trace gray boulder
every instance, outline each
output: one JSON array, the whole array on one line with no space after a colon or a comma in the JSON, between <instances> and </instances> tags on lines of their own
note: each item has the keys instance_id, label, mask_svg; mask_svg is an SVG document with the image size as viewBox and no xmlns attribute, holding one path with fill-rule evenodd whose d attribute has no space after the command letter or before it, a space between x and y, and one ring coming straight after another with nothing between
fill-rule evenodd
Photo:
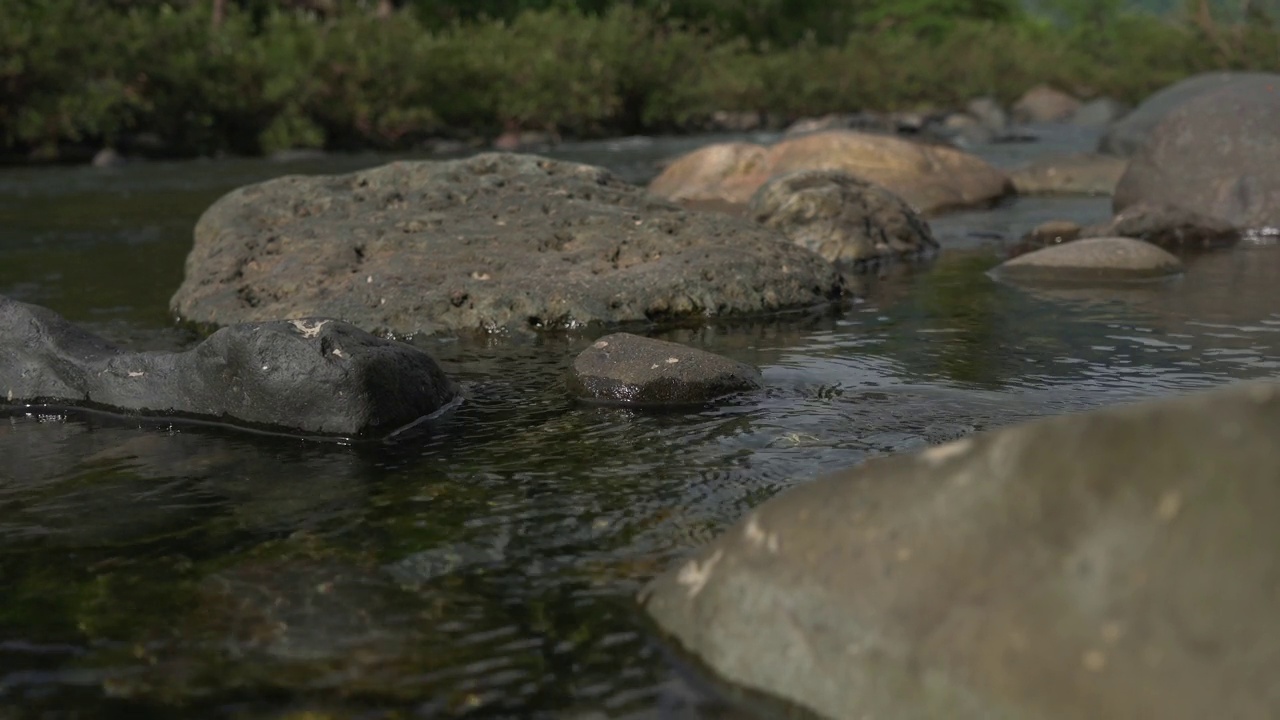
<instances>
[{"instance_id":1,"label":"gray boulder","mask_svg":"<svg viewBox=\"0 0 1280 720\"><path fill-rule=\"evenodd\" d=\"M1101 282L1139 280L1164 277L1182 272L1183 266L1179 259L1157 246L1135 239L1120 237L1079 239L1050 245L1007 260L992 271L993 276L1001 279L1043 282Z\"/></svg>"},{"instance_id":2,"label":"gray boulder","mask_svg":"<svg viewBox=\"0 0 1280 720\"><path fill-rule=\"evenodd\" d=\"M767 227L778 230L793 242L837 263L854 263L881 258L910 257L937 250L938 245L927 222L902 199L883 187L840 170L808 170L780 176L763 185L752 197L749 208L750 216Z\"/></svg>"},{"instance_id":3,"label":"gray boulder","mask_svg":"<svg viewBox=\"0 0 1280 720\"><path fill-rule=\"evenodd\" d=\"M1262 383L1012 426L908 455L877 459L857 468L798 486L763 504L713 542L648 585L640 598L647 613L680 645L729 681L779 697L831 718L910 718L914 720L1029 720L1125 718L1266 720L1280 716L1280 625L1275 614L1280 585L1280 442L1280 384Z\"/></svg>"},{"instance_id":4,"label":"gray boulder","mask_svg":"<svg viewBox=\"0 0 1280 720\"><path fill-rule=\"evenodd\" d=\"M1198 250L1218 248L1232 245L1240 239L1240 232L1228 222L1204 215L1181 207L1149 202L1140 202L1126 208L1106 223L1081 229L1080 235L1086 237L1110 237L1119 236L1137 239L1171 250Z\"/></svg>"},{"instance_id":5,"label":"gray boulder","mask_svg":"<svg viewBox=\"0 0 1280 720\"><path fill-rule=\"evenodd\" d=\"M404 334L574 327L587 324L771 311L821 303L842 293L841 276L829 262L744 219L685 211L624 182L602 168L530 156L492 153L454 161L399 162L347 175L280 178L233 191L212 205L198 221L184 281L170 303L181 318L217 324L317 315L339 318L371 331Z\"/></svg>"},{"instance_id":6,"label":"gray boulder","mask_svg":"<svg viewBox=\"0 0 1280 720\"><path fill-rule=\"evenodd\" d=\"M1112 156L1096 154L1070 154L1042 158L1011 172L1010 177L1016 192L1023 195L1055 194L1111 195L1126 168L1126 161Z\"/></svg>"},{"instance_id":7,"label":"gray boulder","mask_svg":"<svg viewBox=\"0 0 1280 720\"><path fill-rule=\"evenodd\" d=\"M600 338L575 358L569 380L570 392L579 399L612 404L641 405L673 405L702 404L730 394L759 388L761 380L758 371L747 365L717 355L679 344L623 333L616 333Z\"/></svg>"},{"instance_id":8,"label":"gray boulder","mask_svg":"<svg viewBox=\"0 0 1280 720\"><path fill-rule=\"evenodd\" d=\"M327 319L302 319L238 325L222 329L186 352L129 352L79 328L52 311L0 296L0 406L34 404L93 408L159 417L184 417L261 429L343 437L376 436L386 434L440 410L456 397L456 388L430 356L409 345L376 337L347 324Z\"/></svg>"},{"instance_id":9,"label":"gray boulder","mask_svg":"<svg viewBox=\"0 0 1280 720\"><path fill-rule=\"evenodd\" d=\"M1280 75L1265 73L1211 72L1193 76L1166 87L1150 96L1131 112L1109 126L1099 143L1099 152L1131 157L1145 143L1150 132L1171 112L1189 100L1205 92L1216 90L1239 81L1253 82L1258 81L1274 83L1280 79Z\"/></svg>"},{"instance_id":10,"label":"gray boulder","mask_svg":"<svg viewBox=\"0 0 1280 720\"><path fill-rule=\"evenodd\" d=\"M1226 221L1239 228L1280 227L1280 112L1280 76L1264 76L1254 80L1237 80L1222 88L1197 95L1169 113L1151 133L1147 142L1133 157L1114 194L1113 205L1116 213L1143 201L1179 207Z\"/></svg>"}]
</instances>

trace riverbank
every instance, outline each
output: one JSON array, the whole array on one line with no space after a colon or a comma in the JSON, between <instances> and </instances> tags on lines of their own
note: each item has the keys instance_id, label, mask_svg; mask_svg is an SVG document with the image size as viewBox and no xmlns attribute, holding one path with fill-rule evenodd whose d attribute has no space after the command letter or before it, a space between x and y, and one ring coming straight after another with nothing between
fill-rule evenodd
<instances>
[{"instance_id":1,"label":"riverbank","mask_svg":"<svg viewBox=\"0 0 1280 720\"><path fill-rule=\"evenodd\" d=\"M0 55L18 59L0 68L0 154L13 161L59 160L109 148L146 157L257 155L299 149L407 151L444 143L481 145L505 134L535 132L563 138L706 131L743 112L773 126L825 113L955 108L978 96L1008 103L1036 84L1046 83L1082 98L1107 97L1131 102L1190 73L1219 68L1275 70L1280 32L1258 23L1231 28L1123 14L1098 27L1067 29L1024 17L999 21L956 20L941 33L857 32L838 46L809 41L774 49L681 24L621 4L599 15L567 10L528 11L509 21L472 21L432 30L410 12L340 14L324 17L299 11L231 12L214 28L207 3L117 11L95 4L64 1L20 6L0 33Z\"/></svg>"}]
</instances>

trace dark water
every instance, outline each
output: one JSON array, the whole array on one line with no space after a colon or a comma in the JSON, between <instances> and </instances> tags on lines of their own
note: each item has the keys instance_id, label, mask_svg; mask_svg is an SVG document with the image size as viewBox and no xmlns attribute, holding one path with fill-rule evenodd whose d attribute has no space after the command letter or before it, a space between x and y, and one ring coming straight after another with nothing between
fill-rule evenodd
<instances>
[{"instance_id":1,"label":"dark water","mask_svg":"<svg viewBox=\"0 0 1280 720\"><path fill-rule=\"evenodd\" d=\"M563 372L593 335L421 342L467 389L467 402L437 426L395 444L349 447L105 417L0 416L0 717L720 717L724 713L661 653L631 601L648 578L774 493L825 471L1030 418L1280 373L1280 249L1259 245L1188 259L1187 275L1172 281L1105 290L1024 290L995 283L986 277L999 245L1046 218L1098 221L1108 215L1106 199L1021 200L993 211L952 215L932 222L947 250L927 268L898 268L846 305L774 318L652 332L756 364L768 390L723 408L679 414L579 407L564 396ZM199 212L227 188L284 173L347 171L386 160L366 155L284 163L236 160L97 169L9 169L0 174L0 293L46 305L121 343L148 348L181 348L194 338L172 327L167 311ZM627 140L562 148L556 155L609 165L636 181L653 174L655 159L688 149L690 141ZM986 148L993 161L1008 166L1046 149L1087 147L1088 136L1059 130L1039 144Z\"/></svg>"}]
</instances>

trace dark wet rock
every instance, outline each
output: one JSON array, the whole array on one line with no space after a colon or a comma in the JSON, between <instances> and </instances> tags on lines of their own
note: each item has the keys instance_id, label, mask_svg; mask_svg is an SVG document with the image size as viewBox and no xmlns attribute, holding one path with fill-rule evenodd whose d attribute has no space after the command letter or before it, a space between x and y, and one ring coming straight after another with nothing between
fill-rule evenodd
<instances>
[{"instance_id":1,"label":"dark wet rock","mask_svg":"<svg viewBox=\"0 0 1280 720\"><path fill-rule=\"evenodd\" d=\"M422 600L397 586L385 574L356 560L306 556L297 558L248 560L205 577L189 591L188 612L167 632L160 632L146 642L142 667L108 680L108 690L118 697L187 703L203 695L228 689L334 691L347 695L364 693L386 697L414 698L422 689L405 683L405 677L428 667L442 640L428 629Z\"/></svg>"},{"instance_id":2,"label":"dark wet rock","mask_svg":"<svg viewBox=\"0 0 1280 720\"><path fill-rule=\"evenodd\" d=\"M1148 97L1131 112L1123 116L1109 127L1099 143L1099 152L1131 157L1145 143L1151 131L1171 112L1189 100L1203 93L1220 89L1230 84L1243 81L1247 83L1261 82L1274 83L1280 80L1280 75L1266 73L1210 72L1193 76L1168 86Z\"/></svg>"},{"instance_id":3,"label":"dark wet rock","mask_svg":"<svg viewBox=\"0 0 1280 720\"><path fill-rule=\"evenodd\" d=\"M1053 194L1111 195L1124 172L1127 164L1125 160L1113 156L1097 154L1070 154L1066 155L1044 157L1011 172L1010 177L1016 192L1023 195Z\"/></svg>"},{"instance_id":4,"label":"dark wet rock","mask_svg":"<svg viewBox=\"0 0 1280 720\"><path fill-rule=\"evenodd\" d=\"M1009 249L1007 253L1009 258L1015 257L1051 246L1073 241L1080 237L1082 229L1080 225L1071 221L1051 220L1036 226L1020 239L1018 243Z\"/></svg>"},{"instance_id":5,"label":"dark wet rock","mask_svg":"<svg viewBox=\"0 0 1280 720\"><path fill-rule=\"evenodd\" d=\"M1014 122L1022 124L1060 122L1069 120L1081 106L1081 101L1066 93L1046 85L1037 85L1026 92L1011 108L1011 114Z\"/></svg>"},{"instance_id":6,"label":"dark wet rock","mask_svg":"<svg viewBox=\"0 0 1280 720\"><path fill-rule=\"evenodd\" d=\"M615 333L599 339L575 358L569 379L570 391L575 397L589 401L635 405L680 405L705 403L730 394L759 388L761 380L758 371L747 365L704 351L674 343L623 333Z\"/></svg>"},{"instance_id":7,"label":"dark wet rock","mask_svg":"<svg viewBox=\"0 0 1280 720\"><path fill-rule=\"evenodd\" d=\"M991 271L999 278L1014 280L1081 282L1147 279L1168 276L1182 271L1182 262L1166 251L1154 245L1130 238L1115 237L1081 239L1049 246L1012 258Z\"/></svg>"},{"instance_id":8,"label":"dark wet rock","mask_svg":"<svg viewBox=\"0 0 1280 720\"><path fill-rule=\"evenodd\" d=\"M881 185L905 200L919 212L927 214L942 210L990 204L1013 189L1006 175L978 157L952 147L913 141L888 135L849 131L827 131L791 137L758 152L738 143L724 149L704 148L675 160L648 186L651 193L675 200L714 200L730 204L746 204L757 189L771 178L804 170L840 170ZM732 163L721 158L736 158Z\"/></svg>"},{"instance_id":9,"label":"dark wet rock","mask_svg":"<svg viewBox=\"0 0 1280 720\"><path fill-rule=\"evenodd\" d=\"M1218 248L1231 245L1239 241L1241 233L1229 223L1180 207L1142 202L1131 206L1120 212L1109 223L1083 228L1080 234L1085 237L1102 237L1115 236L1135 238L1171 250L1197 250Z\"/></svg>"},{"instance_id":10,"label":"dark wet rock","mask_svg":"<svg viewBox=\"0 0 1280 720\"><path fill-rule=\"evenodd\" d=\"M1280 227L1280 116L1280 76L1265 76L1256 79L1234 81L1219 89L1201 93L1168 113L1133 157L1115 192L1112 205L1118 213L1141 201L1170 205L1224 220L1239 228Z\"/></svg>"},{"instance_id":11,"label":"dark wet rock","mask_svg":"<svg viewBox=\"0 0 1280 720\"><path fill-rule=\"evenodd\" d=\"M1125 104L1111 98L1098 98L1084 103L1071 115L1071 121L1073 125L1088 127L1096 127L1108 125L1124 115L1130 109Z\"/></svg>"},{"instance_id":12,"label":"dark wet rock","mask_svg":"<svg viewBox=\"0 0 1280 720\"><path fill-rule=\"evenodd\" d=\"M860 467L800 485L758 507L716 540L653 582L642 595L643 607L667 634L729 681L793 701L826 717L960 720L1074 718L1280 718L1274 679L1280 672L1280 624L1273 619L1280 590L1280 446L1273 437L1280 424L1280 385L1260 382L1174 399L1058 417L985 433L913 454L876 459Z\"/></svg>"},{"instance_id":13,"label":"dark wet rock","mask_svg":"<svg viewBox=\"0 0 1280 720\"><path fill-rule=\"evenodd\" d=\"M436 412L455 398L456 388L429 355L406 344L376 337L345 323L324 319L302 319L238 325L221 329L185 353L129 352L81 329L50 310L0 296L0 404L78 406L159 417L185 417L264 429L343 437L382 435Z\"/></svg>"},{"instance_id":14,"label":"dark wet rock","mask_svg":"<svg viewBox=\"0 0 1280 720\"><path fill-rule=\"evenodd\" d=\"M815 252L831 262L852 263L881 258L912 257L937 250L938 245L928 224L903 200L882 187L842 171L817 170L799 172L775 178L761 187L752 198L748 212L754 220L781 232L792 241Z\"/></svg>"},{"instance_id":15,"label":"dark wet rock","mask_svg":"<svg viewBox=\"0 0 1280 720\"><path fill-rule=\"evenodd\" d=\"M374 332L435 334L581 326L585 324L765 312L824 303L841 292L841 278L829 263L747 220L687 211L657 200L601 168L524 155L490 153L456 161L400 162L348 175L281 178L233 191L209 208L198 222L184 282L171 303L181 317L214 324L314 315L337 317Z\"/></svg>"}]
</instances>

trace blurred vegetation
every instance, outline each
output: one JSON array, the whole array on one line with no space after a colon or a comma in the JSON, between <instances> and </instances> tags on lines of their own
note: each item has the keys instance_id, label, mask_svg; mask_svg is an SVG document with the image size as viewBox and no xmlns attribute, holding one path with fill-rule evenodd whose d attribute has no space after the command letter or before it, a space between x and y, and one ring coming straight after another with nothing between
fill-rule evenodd
<instances>
[{"instance_id":1,"label":"blurred vegetation","mask_svg":"<svg viewBox=\"0 0 1280 720\"><path fill-rule=\"evenodd\" d=\"M1227 9L1224 1L1190 0L1180 12L1162 18L1133 10L1118 0L1041 0L1031 15L1015 0L592 0L109 0L0 0L0 152L9 157L54 156L65 146L112 147L163 154L261 153L293 148L410 148L429 138L484 138L512 129L543 130L578 136L699 129L715 111L760 111L782 120L837 111L944 108L984 94L1009 102L1034 84L1046 82L1081 96L1107 95L1131 102L1190 73L1217 68L1280 70L1280 27L1258 1Z\"/></svg>"}]
</instances>

